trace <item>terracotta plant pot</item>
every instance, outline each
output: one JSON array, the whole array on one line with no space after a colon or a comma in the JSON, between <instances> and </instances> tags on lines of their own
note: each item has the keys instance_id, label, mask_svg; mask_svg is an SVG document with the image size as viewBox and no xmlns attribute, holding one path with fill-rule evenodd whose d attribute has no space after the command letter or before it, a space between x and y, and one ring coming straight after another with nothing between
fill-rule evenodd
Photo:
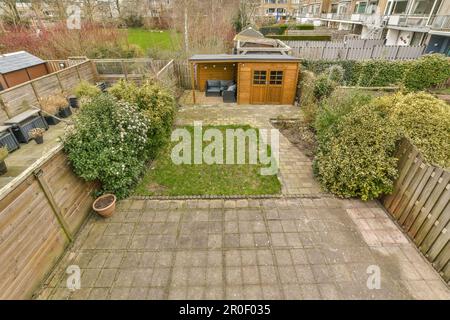
<instances>
[{"instance_id":1,"label":"terracotta plant pot","mask_svg":"<svg viewBox=\"0 0 450 320\"><path fill-rule=\"evenodd\" d=\"M116 196L112 194L106 194L104 195L99 197L94 201L93 206L93 210L103 217L110 217L115 212L116 204Z\"/></svg>"}]
</instances>

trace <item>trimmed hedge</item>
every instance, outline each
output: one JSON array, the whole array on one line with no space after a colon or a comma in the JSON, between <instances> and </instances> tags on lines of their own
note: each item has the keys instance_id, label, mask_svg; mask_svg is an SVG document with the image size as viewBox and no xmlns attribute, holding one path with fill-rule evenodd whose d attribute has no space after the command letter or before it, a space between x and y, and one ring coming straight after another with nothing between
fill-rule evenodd
<instances>
[{"instance_id":1,"label":"trimmed hedge","mask_svg":"<svg viewBox=\"0 0 450 320\"><path fill-rule=\"evenodd\" d=\"M261 27L259 30L262 34L266 36L269 35L283 35L288 28L288 26L286 25L272 25L274 26Z\"/></svg>"},{"instance_id":2,"label":"trimmed hedge","mask_svg":"<svg viewBox=\"0 0 450 320\"><path fill-rule=\"evenodd\" d=\"M413 61L405 75L404 83L406 88L413 91L423 90L431 88L444 82L450 78L450 58L440 54L425 55L420 59Z\"/></svg>"},{"instance_id":3,"label":"trimmed hedge","mask_svg":"<svg viewBox=\"0 0 450 320\"><path fill-rule=\"evenodd\" d=\"M338 65L344 69L344 82L350 86L375 87L399 85L403 86L412 91L428 89L443 82L450 77L450 58L440 54L426 55L416 60L404 61L374 60L361 61L339 60L331 61L319 60L315 61L309 60L303 60L302 64L304 68L317 74L321 74L328 70L331 66Z\"/></svg>"},{"instance_id":4,"label":"trimmed hedge","mask_svg":"<svg viewBox=\"0 0 450 320\"><path fill-rule=\"evenodd\" d=\"M331 40L331 36L325 35L268 35L265 37L269 38L282 40L287 41L329 41Z\"/></svg>"},{"instance_id":5,"label":"trimmed hedge","mask_svg":"<svg viewBox=\"0 0 450 320\"><path fill-rule=\"evenodd\" d=\"M292 27L288 29L299 30L313 30L315 29L314 25L310 24L302 24L298 25L295 25Z\"/></svg>"},{"instance_id":6,"label":"trimmed hedge","mask_svg":"<svg viewBox=\"0 0 450 320\"><path fill-rule=\"evenodd\" d=\"M399 93L372 99L370 96L358 95L350 93L337 92L322 103L318 108L314 125L317 134L318 150L314 163L314 172L325 189L341 197L358 197L364 200L373 199L392 192L394 182L398 174L396 164L397 160L394 156L397 141L402 137L408 137L422 153L425 159L430 162L449 168L450 162L450 107L444 102L426 93Z\"/></svg>"}]
</instances>

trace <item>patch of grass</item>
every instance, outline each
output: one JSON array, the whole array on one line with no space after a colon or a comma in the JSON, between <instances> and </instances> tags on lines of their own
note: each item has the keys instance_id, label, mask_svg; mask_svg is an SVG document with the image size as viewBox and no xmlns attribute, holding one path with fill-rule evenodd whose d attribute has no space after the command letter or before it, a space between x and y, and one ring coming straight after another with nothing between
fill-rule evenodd
<instances>
[{"instance_id":1,"label":"patch of grass","mask_svg":"<svg viewBox=\"0 0 450 320\"><path fill-rule=\"evenodd\" d=\"M151 48L156 48L164 50L174 50L179 48L179 36L176 32L168 30L158 30L152 31L139 28L127 28L128 36L128 42L131 44L135 44L141 47L145 51Z\"/></svg>"},{"instance_id":2,"label":"patch of grass","mask_svg":"<svg viewBox=\"0 0 450 320\"><path fill-rule=\"evenodd\" d=\"M165 148L165 149L148 169L135 191L135 195L146 196L152 196L156 195L167 196L196 195L243 195L276 194L280 193L281 189L281 185L276 175L264 176L260 174L260 169L269 165L254 164L256 165L246 164L239 165L215 164L210 165L206 164L184 164L178 165L174 164L171 158L172 147L179 143L174 141ZM204 126L203 130L210 128L219 129L224 135L226 129L233 129L242 128L244 131L251 128L248 126L220 126L208 127ZM193 133L193 126L187 126L186 129ZM246 146L247 153L246 158L248 160L248 140ZM210 142L203 142L204 147L210 144Z\"/></svg>"}]
</instances>

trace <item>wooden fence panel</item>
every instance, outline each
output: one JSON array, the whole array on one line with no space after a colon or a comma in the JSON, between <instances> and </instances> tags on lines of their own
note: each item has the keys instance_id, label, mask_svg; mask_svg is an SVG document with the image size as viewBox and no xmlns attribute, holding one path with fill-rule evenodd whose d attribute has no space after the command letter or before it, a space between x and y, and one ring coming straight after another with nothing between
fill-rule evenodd
<instances>
[{"instance_id":1,"label":"wooden fence panel","mask_svg":"<svg viewBox=\"0 0 450 320\"><path fill-rule=\"evenodd\" d=\"M61 86L65 92L69 92L73 90L79 83L81 79L78 74L77 69L72 67L72 68L65 69L60 72L58 77L59 77L60 82Z\"/></svg>"},{"instance_id":2,"label":"wooden fence panel","mask_svg":"<svg viewBox=\"0 0 450 320\"><path fill-rule=\"evenodd\" d=\"M0 97L5 105L9 119L13 117L28 109L27 105L38 105L38 100L31 84L28 81L28 83L8 89L0 93Z\"/></svg>"},{"instance_id":3,"label":"wooden fence panel","mask_svg":"<svg viewBox=\"0 0 450 320\"><path fill-rule=\"evenodd\" d=\"M372 52L372 48L350 48L347 53L346 58L348 60L366 60L371 58Z\"/></svg>"},{"instance_id":4,"label":"wooden fence panel","mask_svg":"<svg viewBox=\"0 0 450 320\"><path fill-rule=\"evenodd\" d=\"M32 82L32 84L39 99L52 95L57 94L62 92L62 87L57 76L56 77L56 73L54 73L47 77L41 78L38 79Z\"/></svg>"},{"instance_id":5,"label":"wooden fence panel","mask_svg":"<svg viewBox=\"0 0 450 320\"><path fill-rule=\"evenodd\" d=\"M450 172L426 162L416 148L407 139L403 139L397 151L399 175L394 185L394 192L382 199L383 204L387 210L397 221L435 268L443 277L446 282L450 281L450 276L448 272L448 267L450 259L450 204Z\"/></svg>"},{"instance_id":6,"label":"wooden fence panel","mask_svg":"<svg viewBox=\"0 0 450 320\"><path fill-rule=\"evenodd\" d=\"M73 66L19 85L0 92L0 98L2 110L0 113L0 121L4 121L17 115L27 110L32 106L39 107L39 99L46 96L64 91L71 91L79 82L81 78L92 83L96 81L96 75L93 69L90 61L85 61L80 64Z\"/></svg>"},{"instance_id":7,"label":"wooden fence panel","mask_svg":"<svg viewBox=\"0 0 450 320\"><path fill-rule=\"evenodd\" d=\"M415 59L419 56L423 55L425 47L421 46L400 46L397 53L397 59L404 59L402 60L411 59Z\"/></svg>"},{"instance_id":8,"label":"wooden fence panel","mask_svg":"<svg viewBox=\"0 0 450 320\"><path fill-rule=\"evenodd\" d=\"M83 181L74 175L71 168L67 163L67 159L63 152L59 150L40 166L33 169L24 179L20 181L11 189L1 190L0 211L0 299L29 299L36 288L51 270L69 242L58 221L48 197L39 181L43 181L49 186L52 195L70 228L72 234L77 231L89 213L92 202L90 195L95 185ZM32 172L43 172L38 179Z\"/></svg>"},{"instance_id":9,"label":"wooden fence panel","mask_svg":"<svg viewBox=\"0 0 450 320\"><path fill-rule=\"evenodd\" d=\"M181 88L186 89L192 89L192 82L190 72L189 64L187 61L181 60L183 61L174 61L174 71L178 79L178 82Z\"/></svg>"}]
</instances>

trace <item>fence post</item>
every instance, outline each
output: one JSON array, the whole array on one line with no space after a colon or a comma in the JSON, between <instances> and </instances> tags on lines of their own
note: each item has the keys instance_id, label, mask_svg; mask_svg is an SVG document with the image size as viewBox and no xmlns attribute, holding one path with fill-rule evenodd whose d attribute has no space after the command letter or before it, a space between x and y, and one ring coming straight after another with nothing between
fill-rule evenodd
<instances>
[{"instance_id":1,"label":"fence post","mask_svg":"<svg viewBox=\"0 0 450 320\"><path fill-rule=\"evenodd\" d=\"M0 105L3 110L7 116L8 118L12 118L10 113L9 112L7 105L6 105L1 96L0 97Z\"/></svg>"},{"instance_id":2,"label":"fence post","mask_svg":"<svg viewBox=\"0 0 450 320\"><path fill-rule=\"evenodd\" d=\"M38 182L44 194L49 202L56 217L64 233L70 242L74 241L73 240L73 237L70 231L70 229L62 214L60 209L56 203L56 202L46 182L43 178L42 176L43 172L40 168L34 172L34 175Z\"/></svg>"},{"instance_id":3,"label":"fence post","mask_svg":"<svg viewBox=\"0 0 450 320\"><path fill-rule=\"evenodd\" d=\"M64 89L59 76L59 72L56 72L55 75L58 81L58 83L61 89L61 92L64 92Z\"/></svg>"},{"instance_id":4,"label":"fence post","mask_svg":"<svg viewBox=\"0 0 450 320\"><path fill-rule=\"evenodd\" d=\"M350 50L350 47L347 47L346 49L345 58L343 59L347 60L348 59L348 55Z\"/></svg>"},{"instance_id":5,"label":"fence post","mask_svg":"<svg viewBox=\"0 0 450 320\"><path fill-rule=\"evenodd\" d=\"M125 80L128 80L128 71L123 59L122 58L121 63L122 71L125 77Z\"/></svg>"},{"instance_id":6,"label":"fence post","mask_svg":"<svg viewBox=\"0 0 450 320\"><path fill-rule=\"evenodd\" d=\"M400 48L401 47L397 45L394 57L394 60L397 60L398 58L398 53Z\"/></svg>"}]
</instances>

